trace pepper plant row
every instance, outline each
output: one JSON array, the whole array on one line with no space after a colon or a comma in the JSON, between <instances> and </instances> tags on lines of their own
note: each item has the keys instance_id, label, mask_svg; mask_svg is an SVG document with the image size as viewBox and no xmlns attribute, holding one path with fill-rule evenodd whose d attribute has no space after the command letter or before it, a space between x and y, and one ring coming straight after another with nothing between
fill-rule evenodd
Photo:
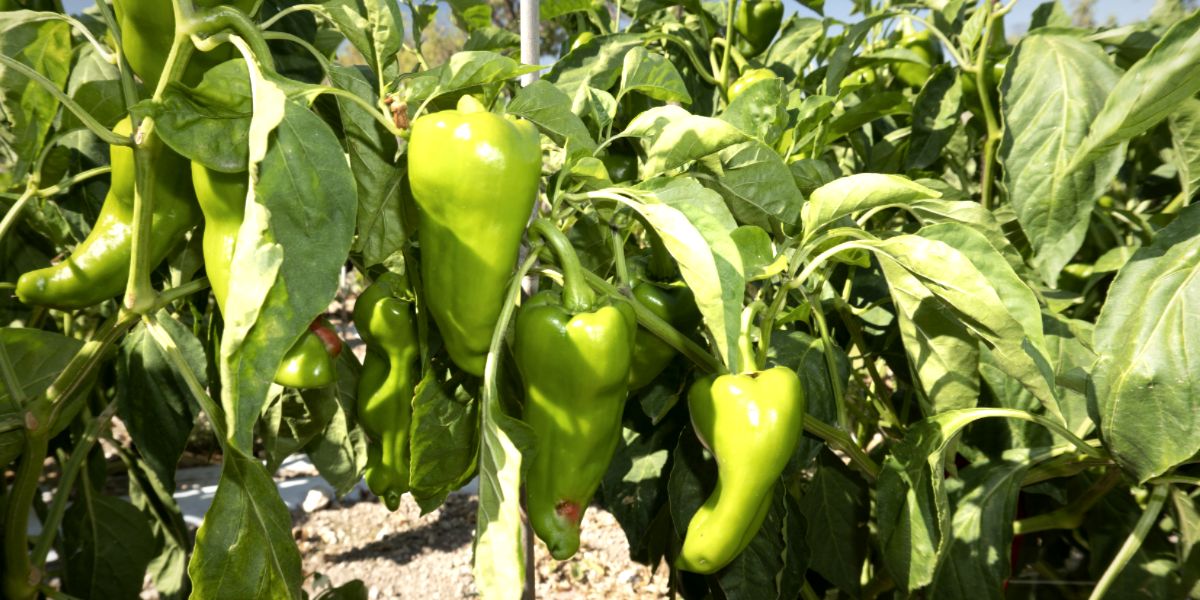
<instances>
[{"instance_id":1,"label":"pepper plant row","mask_svg":"<svg viewBox=\"0 0 1200 600\"><path fill-rule=\"evenodd\" d=\"M550 65L521 65L513 27L486 1L376 0L114 0L68 16L56 0L0 0L0 317L0 446L3 597L137 597L147 575L161 598L365 598L360 581L331 587L306 576L272 474L288 455L304 453L341 495L362 480L393 511L407 493L428 513L476 476L481 483L473 554L477 589L485 597L520 597L527 583L525 524L558 561L577 554L584 512L600 504L623 526L633 560L669 566L671 592L689 598L1195 597L1199 594L1200 376L1200 213L1193 205L1200 174L1200 15L1180 0L1160 0L1147 20L1120 27L1076 26L1056 1L1038 5L1023 36L1005 30L1016 1L857 4L852 23L824 16L821 1L541 1L543 30L568 40ZM223 467L213 506L193 534L174 500L176 470L199 421L210 425ZM442 64L430 64L443 19L462 30L466 42ZM364 361L342 347L347 319L367 345ZM119 417L131 442L110 433ZM354 306L329 315L335 298Z\"/></svg>"}]
</instances>

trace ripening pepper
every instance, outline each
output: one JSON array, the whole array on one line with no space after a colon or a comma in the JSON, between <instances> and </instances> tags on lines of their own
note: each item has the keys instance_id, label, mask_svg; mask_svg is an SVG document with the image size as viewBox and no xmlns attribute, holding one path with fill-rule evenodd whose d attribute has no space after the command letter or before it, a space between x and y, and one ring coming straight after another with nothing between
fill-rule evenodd
<instances>
[{"instance_id":1,"label":"ripening pepper","mask_svg":"<svg viewBox=\"0 0 1200 600\"><path fill-rule=\"evenodd\" d=\"M133 149L123 146L110 146L111 184L96 221L86 239L75 248L71 256L50 267L25 273L18 280L15 293L23 303L63 309L84 308L121 294L126 287L132 250L133 216L136 172ZM187 178L175 175L187 167L186 160L171 150L155 135L143 142L145 158L154 161L152 230L149 252L151 266L158 265L167 254L201 218ZM114 130L118 135L130 135L133 129L129 117L119 121Z\"/></svg>"},{"instance_id":2,"label":"ripening pepper","mask_svg":"<svg viewBox=\"0 0 1200 600\"><path fill-rule=\"evenodd\" d=\"M157 86L172 45L175 32L174 12L172 2L159 0L113 0L114 13L121 32L121 43L123 52L132 70L152 89ZM197 83L208 69L232 58L236 50L229 44L209 52L194 52L184 74L184 83ZM198 10L227 4L244 12L253 10L257 0L193 0Z\"/></svg>"},{"instance_id":3,"label":"ripening pepper","mask_svg":"<svg viewBox=\"0 0 1200 600\"><path fill-rule=\"evenodd\" d=\"M741 0L738 4L737 10L734 20L734 29L740 36L739 48L748 59L760 54L768 48L778 32L782 21L784 10L782 0Z\"/></svg>"},{"instance_id":4,"label":"ripening pepper","mask_svg":"<svg viewBox=\"0 0 1200 600\"><path fill-rule=\"evenodd\" d=\"M244 219L245 203L248 191L248 172L226 173L212 170L197 162L191 162L192 181L205 222L202 243L205 268L219 310L224 313L230 282L230 274L239 229ZM323 318L318 318L287 352L275 375L275 382L285 386L303 389L327 386L333 382L335 371L334 360L341 349L341 341Z\"/></svg>"},{"instance_id":5,"label":"ripening pepper","mask_svg":"<svg viewBox=\"0 0 1200 600\"><path fill-rule=\"evenodd\" d=\"M526 474L527 508L532 528L557 560L566 559L578 551L581 519L603 476L619 442L636 322L632 307L625 301L598 300L583 279L581 265L565 237L546 221L538 219L531 228L531 236L543 237L557 253L564 277L562 298L551 292L541 292L521 306L516 323L514 354L525 392L524 419L536 436L536 452Z\"/></svg>"},{"instance_id":6,"label":"ripening pepper","mask_svg":"<svg viewBox=\"0 0 1200 600\"><path fill-rule=\"evenodd\" d=\"M358 382L357 401L357 420L369 437L366 482L373 493L383 499L389 510L397 510L402 494L409 490L409 437L415 381L414 364L420 352L413 323L412 304L407 298L408 286L404 276L389 272L380 277L359 296L354 309L354 322L368 348Z\"/></svg>"},{"instance_id":7,"label":"ripening pepper","mask_svg":"<svg viewBox=\"0 0 1200 600\"><path fill-rule=\"evenodd\" d=\"M693 426L700 440L716 459L719 478L714 490L690 521L676 567L699 573L712 573L724 567L746 547L758 532L769 508L774 487L796 446L802 431L805 406L802 386L795 372L785 367L778 367L735 375L708 376L697 380L689 390L688 405Z\"/></svg>"},{"instance_id":8,"label":"ripening pepper","mask_svg":"<svg viewBox=\"0 0 1200 600\"><path fill-rule=\"evenodd\" d=\"M521 240L537 194L541 170L541 151L538 131L530 122L488 112L473 97L462 96L456 109L424 115L413 122L407 154L411 189L419 211L419 235L423 291L429 311L437 325L450 357L461 369L476 375L483 374L484 362L518 254Z\"/></svg>"}]
</instances>

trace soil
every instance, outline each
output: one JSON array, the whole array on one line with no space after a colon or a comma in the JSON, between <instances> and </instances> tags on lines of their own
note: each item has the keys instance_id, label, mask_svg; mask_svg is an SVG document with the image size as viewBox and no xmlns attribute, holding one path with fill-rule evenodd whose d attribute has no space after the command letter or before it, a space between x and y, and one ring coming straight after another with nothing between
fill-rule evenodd
<instances>
[{"instance_id":1,"label":"soil","mask_svg":"<svg viewBox=\"0 0 1200 600\"><path fill-rule=\"evenodd\" d=\"M366 584L371 599L412 598L468 598L478 596L471 572L471 554L477 503L475 495L457 494L450 496L442 507L422 517L418 506L407 495L396 512L390 514L384 505L373 498L355 499L352 494L339 502L309 514L296 514L293 533L302 551L305 574L322 573L336 586L358 578ZM554 599L601 598L611 599L642 598L664 598L668 596L668 577L666 565L661 563L656 571L629 560L626 537L611 514L593 506L585 513L580 551L568 561L555 561L540 540L535 545L536 598Z\"/></svg>"}]
</instances>

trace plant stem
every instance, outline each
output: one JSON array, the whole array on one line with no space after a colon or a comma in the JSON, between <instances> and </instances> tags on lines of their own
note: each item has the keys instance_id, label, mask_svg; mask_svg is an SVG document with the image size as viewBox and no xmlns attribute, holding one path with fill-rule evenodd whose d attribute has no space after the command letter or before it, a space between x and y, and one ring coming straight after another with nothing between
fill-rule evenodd
<instances>
[{"instance_id":1,"label":"plant stem","mask_svg":"<svg viewBox=\"0 0 1200 600\"><path fill-rule=\"evenodd\" d=\"M28 544L27 525L31 506L38 489L38 484L48 445L47 428L36 431L27 430L23 452L14 482L7 498L7 506L5 511L3 591L6 597L15 600L26 600L35 596L42 573L31 566Z\"/></svg>"},{"instance_id":2,"label":"plant stem","mask_svg":"<svg viewBox=\"0 0 1200 600\"><path fill-rule=\"evenodd\" d=\"M1027 534L1056 529L1074 529L1080 526L1086 513L1114 487L1120 480L1119 472L1114 469L1108 469L1104 476L1071 503L1050 512L1016 521L1013 526L1013 535Z\"/></svg>"},{"instance_id":3,"label":"plant stem","mask_svg":"<svg viewBox=\"0 0 1200 600\"><path fill-rule=\"evenodd\" d=\"M809 433L823 440L832 446L848 455L852 463L856 466L871 480L877 479L880 467L844 432L815 418L810 415L806 415L804 421L804 429Z\"/></svg>"},{"instance_id":4,"label":"plant stem","mask_svg":"<svg viewBox=\"0 0 1200 600\"><path fill-rule=\"evenodd\" d=\"M735 17L735 11L738 0L727 0L725 44L719 77L721 83L718 87L722 94L722 96L727 98L727 91L730 84L730 71L728 68L731 56L731 50L734 43L733 35L734 30L733 25Z\"/></svg>"},{"instance_id":5,"label":"plant stem","mask_svg":"<svg viewBox=\"0 0 1200 600\"><path fill-rule=\"evenodd\" d=\"M44 76L23 63L0 53L0 64L24 75L48 91L68 110L75 114L86 127L94 133L104 142L111 145L119 145L126 146L130 145L130 140L113 132L105 127L77 103L63 92L52 82Z\"/></svg>"},{"instance_id":6,"label":"plant stem","mask_svg":"<svg viewBox=\"0 0 1200 600\"><path fill-rule=\"evenodd\" d=\"M996 15L992 0L985 0L983 4L988 13L986 18L975 66L975 76L987 130L983 148L981 176L981 203L984 208L990 209L994 207L993 193L994 183L995 151L1001 135L1000 127L990 102L987 84L986 61L988 48Z\"/></svg>"},{"instance_id":7,"label":"plant stem","mask_svg":"<svg viewBox=\"0 0 1200 600\"><path fill-rule=\"evenodd\" d=\"M36 184L31 181L19 198L9 209L2 220L0 220L0 241L2 241L7 233L15 224L20 214L28 203L35 197Z\"/></svg>"},{"instance_id":8,"label":"plant stem","mask_svg":"<svg viewBox=\"0 0 1200 600\"><path fill-rule=\"evenodd\" d=\"M159 347L164 352L175 371L183 377L188 388L208 416L218 440L224 451L228 440L224 412L219 404L213 400L190 367L170 335L151 313L143 317L147 330Z\"/></svg>"},{"instance_id":9,"label":"plant stem","mask_svg":"<svg viewBox=\"0 0 1200 600\"><path fill-rule=\"evenodd\" d=\"M1160 485L1154 487L1146 509L1097 584L1088 600L1098 600L1104 597L1108 589L1141 546L1146 536L1154 524L1165 503L1170 487L1169 485Z\"/></svg>"},{"instance_id":10,"label":"plant stem","mask_svg":"<svg viewBox=\"0 0 1200 600\"><path fill-rule=\"evenodd\" d=\"M757 362L752 337L755 316L761 312L765 305L762 301L756 300L744 308L741 314L739 340L738 373L747 373L761 370L762 363Z\"/></svg>"},{"instance_id":11,"label":"plant stem","mask_svg":"<svg viewBox=\"0 0 1200 600\"><path fill-rule=\"evenodd\" d=\"M584 270L575 251L566 237L555 225L545 218L538 218L533 221L529 228L530 240L542 240L556 255L563 277L562 305L573 314L588 311L595 304L595 296L584 277Z\"/></svg>"}]
</instances>

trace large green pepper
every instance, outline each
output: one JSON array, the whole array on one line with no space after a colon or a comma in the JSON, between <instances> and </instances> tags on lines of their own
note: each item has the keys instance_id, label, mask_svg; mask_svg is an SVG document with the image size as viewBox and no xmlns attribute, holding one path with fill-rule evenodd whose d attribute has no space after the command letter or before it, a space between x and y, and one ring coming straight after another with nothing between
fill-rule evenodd
<instances>
[{"instance_id":1,"label":"large green pepper","mask_svg":"<svg viewBox=\"0 0 1200 600\"><path fill-rule=\"evenodd\" d=\"M900 47L910 50L924 61L924 64L905 62L898 64L895 68L896 77L910 87L918 88L923 87L931 74L933 66L942 62L942 50L939 42L928 30L914 31L907 25L899 43Z\"/></svg>"},{"instance_id":2,"label":"large green pepper","mask_svg":"<svg viewBox=\"0 0 1200 600\"><path fill-rule=\"evenodd\" d=\"M462 96L457 109L420 116L413 124L407 153L411 189L419 211L419 233L423 293L452 361L469 373L481 376L494 327L499 317L524 230L537 194L541 168L541 152L538 132L532 123L487 112L471 96Z\"/></svg>"},{"instance_id":3,"label":"large green pepper","mask_svg":"<svg viewBox=\"0 0 1200 600\"><path fill-rule=\"evenodd\" d=\"M230 274L238 233L244 218L245 202L248 191L248 172L225 173L212 170L197 162L191 162L192 181L205 222L202 244L206 272L219 310L224 313L229 288ZM340 340L323 319L316 319L309 329L288 351L275 375L275 381L281 385L297 388L323 387L333 382L335 370L334 360L341 348Z\"/></svg>"},{"instance_id":4,"label":"large green pepper","mask_svg":"<svg viewBox=\"0 0 1200 600\"><path fill-rule=\"evenodd\" d=\"M113 0L114 13L121 31L122 50L132 70L152 89L157 86L173 42L175 31L175 23L172 2L164 0ZM194 52L184 74L184 83L197 83L206 70L231 58L236 50L231 46L226 45L209 52ZM248 12L255 8L257 0L194 0L195 6L200 9L226 5Z\"/></svg>"},{"instance_id":5,"label":"large green pepper","mask_svg":"<svg viewBox=\"0 0 1200 600\"><path fill-rule=\"evenodd\" d=\"M724 567L746 547L757 533L768 511L774 486L792 454L801 435L805 406L802 386L795 372L785 367L778 367L736 375L701 378L694 383L688 394L688 405L693 426L700 440L717 459L718 479L715 489L691 520L676 565L685 570L701 573L712 573Z\"/></svg>"},{"instance_id":6,"label":"large green pepper","mask_svg":"<svg viewBox=\"0 0 1200 600\"><path fill-rule=\"evenodd\" d=\"M126 287L132 250L132 231L135 184L134 150L124 146L110 146L111 184L103 205L90 233L68 258L53 266L23 274L17 282L16 294L23 303L66 309L87 307L121 294ZM143 142L146 157L154 162L152 231L149 250L151 266L156 265L180 242L184 233L198 223L200 215L187 178L177 176L187 166L186 160L166 147L156 135ZM113 130L120 135L130 135L132 131L130 119L125 117Z\"/></svg>"},{"instance_id":7,"label":"large green pepper","mask_svg":"<svg viewBox=\"0 0 1200 600\"><path fill-rule=\"evenodd\" d=\"M415 381L413 368L419 349L414 328L411 302L403 298L408 292L407 283L402 276L388 272L381 276L358 297L354 310L355 325L368 347L358 383L357 406L358 421L370 438L366 481L372 492L383 499L389 510L397 510L402 494L409 490L409 437Z\"/></svg>"},{"instance_id":8,"label":"large green pepper","mask_svg":"<svg viewBox=\"0 0 1200 600\"><path fill-rule=\"evenodd\" d=\"M524 420L536 435L536 452L526 474L527 506L531 526L556 559L563 560L578 551L581 519L603 476L619 442L636 321L632 308L627 302L598 301L584 281L578 259L565 237L547 221L538 219L531 228L531 235L545 239L557 253L564 277L562 299L550 292L541 292L523 305L518 313L513 353L525 387Z\"/></svg>"},{"instance_id":9,"label":"large green pepper","mask_svg":"<svg viewBox=\"0 0 1200 600\"><path fill-rule=\"evenodd\" d=\"M753 57L759 55L768 48L778 32L782 21L784 10L781 0L741 0L738 5L734 21L734 29L739 35L743 43L739 43L739 48L746 57Z\"/></svg>"}]
</instances>

